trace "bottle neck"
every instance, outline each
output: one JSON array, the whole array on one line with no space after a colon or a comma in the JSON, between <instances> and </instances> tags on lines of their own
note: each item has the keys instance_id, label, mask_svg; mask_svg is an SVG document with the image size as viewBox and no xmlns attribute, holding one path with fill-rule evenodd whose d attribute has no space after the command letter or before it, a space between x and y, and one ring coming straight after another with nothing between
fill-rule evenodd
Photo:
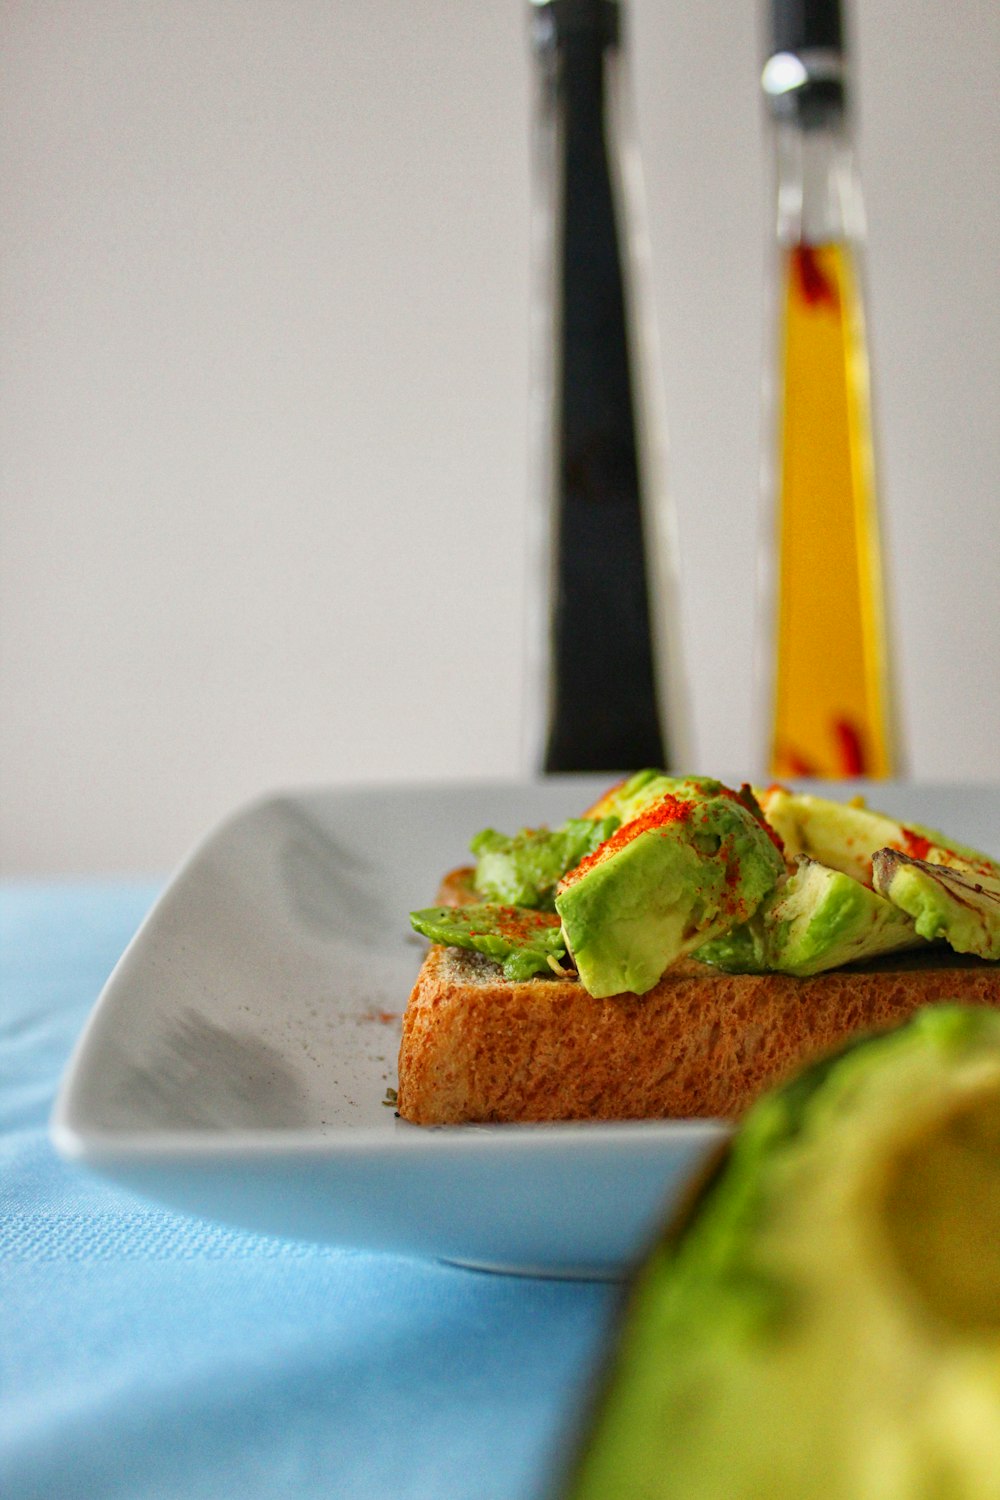
<instances>
[{"instance_id":1,"label":"bottle neck","mask_svg":"<svg viewBox=\"0 0 1000 1500\"><path fill-rule=\"evenodd\" d=\"M777 120L775 127L777 194L777 239L782 246L858 241L864 236L864 218L852 137L843 114L838 111L821 124L805 126L796 120Z\"/></svg>"}]
</instances>

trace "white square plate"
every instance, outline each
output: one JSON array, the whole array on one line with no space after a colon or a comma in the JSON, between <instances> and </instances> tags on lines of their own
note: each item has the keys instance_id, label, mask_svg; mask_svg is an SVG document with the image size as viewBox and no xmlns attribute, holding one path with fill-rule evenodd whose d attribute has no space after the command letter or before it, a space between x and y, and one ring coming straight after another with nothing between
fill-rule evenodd
<instances>
[{"instance_id":1,"label":"white square plate","mask_svg":"<svg viewBox=\"0 0 1000 1500\"><path fill-rule=\"evenodd\" d=\"M466 860L469 838L484 825L509 830L579 814L606 788L611 778L561 777L541 781L296 792L274 796L235 814L195 849L159 899L111 975L71 1060L53 1116L52 1135L59 1153L156 1200L204 1217L264 1232L526 1273L612 1277L623 1274L646 1243L677 1188L725 1127L713 1121L420 1128L399 1120L383 1100L395 1081L400 1019L425 946L409 929L408 910L433 903L441 875ZM883 784L866 790L875 806L1000 854L1000 788Z\"/></svg>"}]
</instances>

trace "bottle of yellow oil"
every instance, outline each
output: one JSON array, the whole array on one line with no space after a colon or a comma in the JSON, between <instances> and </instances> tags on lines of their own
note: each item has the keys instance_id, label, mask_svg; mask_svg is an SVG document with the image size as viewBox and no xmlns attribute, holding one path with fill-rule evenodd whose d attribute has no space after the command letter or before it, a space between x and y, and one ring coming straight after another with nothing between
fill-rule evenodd
<instances>
[{"instance_id":1,"label":"bottle of yellow oil","mask_svg":"<svg viewBox=\"0 0 1000 1500\"><path fill-rule=\"evenodd\" d=\"M861 196L846 106L845 58L838 0L772 0L773 49L763 72L763 86L775 124L777 213L774 379L769 398L768 620L763 649L767 687L766 753L769 772L777 777L889 777L900 772L889 655L863 297L859 276L859 249L863 231Z\"/></svg>"}]
</instances>

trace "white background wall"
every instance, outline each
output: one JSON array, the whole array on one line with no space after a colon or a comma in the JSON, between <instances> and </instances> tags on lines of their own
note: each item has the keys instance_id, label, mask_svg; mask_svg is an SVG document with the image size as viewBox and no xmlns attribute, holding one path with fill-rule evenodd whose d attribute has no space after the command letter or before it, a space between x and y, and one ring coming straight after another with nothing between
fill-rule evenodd
<instances>
[{"instance_id":1,"label":"white background wall","mask_svg":"<svg viewBox=\"0 0 1000 1500\"><path fill-rule=\"evenodd\" d=\"M0 51L2 251L0 843L8 873L167 870L216 819L255 794L287 784L508 775L520 771L523 571L528 507L529 73L524 6L516 0L279 0L36 0L3 6ZM997 304L1000 9L990 0L927 7L908 0L858 0L855 18L860 155L870 222L869 282L887 530L910 772L921 779L995 779L999 734L1000 318ZM632 0L633 65L649 201L682 567L684 641L693 688L694 769L751 771L752 574L769 166L757 82L762 41L755 6L724 0Z\"/></svg>"}]
</instances>

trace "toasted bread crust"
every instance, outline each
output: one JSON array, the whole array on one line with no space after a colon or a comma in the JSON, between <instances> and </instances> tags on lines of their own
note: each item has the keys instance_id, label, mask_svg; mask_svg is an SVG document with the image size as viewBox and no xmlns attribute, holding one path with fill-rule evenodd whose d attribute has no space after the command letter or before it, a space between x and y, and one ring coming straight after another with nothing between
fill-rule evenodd
<instances>
[{"instance_id":1,"label":"toasted bread crust","mask_svg":"<svg viewBox=\"0 0 1000 1500\"><path fill-rule=\"evenodd\" d=\"M762 1091L803 1062L858 1032L883 1028L905 1018L921 1005L947 999L1000 1006L1000 965L933 950L801 979L780 975L729 975L690 958L673 966L649 994L593 999L575 978L537 978L521 983L505 982L497 965L462 950L433 946L427 954L405 1013L399 1061L398 1111L417 1124L714 1117L735 1118Z\"/></svg>"}]
</instances>

